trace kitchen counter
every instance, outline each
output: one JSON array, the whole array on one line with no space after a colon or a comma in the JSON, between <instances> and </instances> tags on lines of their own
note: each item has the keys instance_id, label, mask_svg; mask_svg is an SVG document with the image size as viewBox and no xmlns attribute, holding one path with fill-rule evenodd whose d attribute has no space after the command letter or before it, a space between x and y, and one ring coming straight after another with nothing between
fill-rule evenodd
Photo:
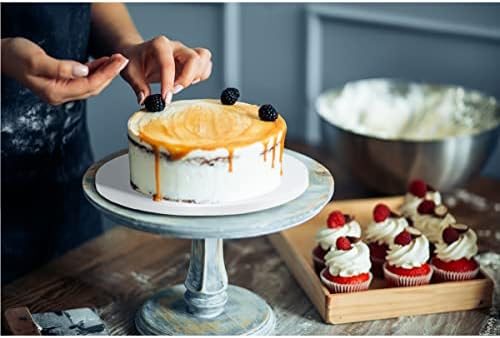
<instances>
[{"instance_id":1,"label":"kitchen counter","mask_svg":"<svg viewBox=\"0 0 500 338\"><path fill-rule=\"evenodd\" d=\"M78 307L94 307L104 320L112 335L137 334L133 320L136 311L143 302L155 292L170 285L183 282L187 271L191 241L175 239L144 233L118 226L26 276L2 288L2 308L25 305L33 312L53 311ZM226 267L230 283L250 289L264 298L274 309L277 316L276 334L299 335L379 335L388 334L463 335L498 332L500 308L457 312L337 325L324 324L314 308L266 237L238 240L226 240L224 246ZM481 177L475 179L464 188L445 194L445 199L451 206L458 219L474 228L478 232L481 252L500 252L500 181ZM348 172L334 163L329 163L328 158L320 149L292 143L288 147L305 153L322 162L332 170L336 180L335 199L370 197L376 195L358 186Z\"/></svg>"}]
</instances>

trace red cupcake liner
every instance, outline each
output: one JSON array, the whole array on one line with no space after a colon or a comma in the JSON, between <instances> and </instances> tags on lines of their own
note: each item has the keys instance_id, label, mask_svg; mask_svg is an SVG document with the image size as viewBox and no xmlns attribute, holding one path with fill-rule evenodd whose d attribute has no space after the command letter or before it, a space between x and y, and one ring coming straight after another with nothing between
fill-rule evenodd
<instances>
[{"instance_id":1,"label":"red cupcake liner","mask_svg":"<svg viewBox=\"0 0 500 338\"><path fill-rule=\"evenodd\" d=\"M389 286L398 287L403 287L424 285L429 284L433 274L433 269L430 269L429 273L425 275L415 276L402 276L394 273L390 271L386 268L387 264L386 262L383 267L384 278Z\"/></svg>"},{"instance_id":2,"label":"red cupcake liner","mask_svg":"<svg viewBox=\"0 0 500 338\"><path fill-rule=\"evenodd\" d=\"M323 275L327 268L324 268L320 274L320 278L323 284L328 288L330 292L335 293L345 293L358 292L368 290L370 284L373 278L372 273L369 273L370 277L368 280L360 283L350 284L343 284L334 282L327 279Z\"/></svg>"},{"instance_id":3,"label":"red cupcake liner","mask_svg":"<svg viewBox=\"0 0 500 338\"><path fill-rule=\"evenodd\" d=\"M461 281L474 279L477 275L479 271L479 266L475 269L470 271L460 272L443 270L433 265L431 265L434 272L434 277L435 281Z\"/></svg>"}]
</instances>

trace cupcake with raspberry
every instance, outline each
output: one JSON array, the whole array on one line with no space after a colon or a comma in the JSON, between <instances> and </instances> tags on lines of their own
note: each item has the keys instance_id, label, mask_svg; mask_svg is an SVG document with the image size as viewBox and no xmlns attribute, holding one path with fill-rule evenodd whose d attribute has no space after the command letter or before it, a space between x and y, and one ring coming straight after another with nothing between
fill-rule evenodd
<instances>
[{"instance_id":1,"label":"cupcake with raspberry","mask_svg":"<svg viewBox=\"0 0 500 338\"><path fill-rule=\"evenodd\" d=\"M389 246L393 242L395 237L409 225L406 218L391 212L390 208L386 205L381 203L376 205L373 211L373 221L364 229L363 234L364 241L367 243L370 249L370 255L373 268L372 271L376 277L383 277L383 273L382 269Z\"/></svg>"},{"instance_id":2,"label":"cupcake with raspberry","mask_svg":"<svg viewBox=\"0 0 500 338\"><path fill-rule=\"evenodd\" d=\"M412 227L408 227L395 237L394 241L391 245L386 258L386 262L383 267L384 277L388 285L397 287L414 286L429 284L433 271L431 267L427 262L429 258L429 243L426 237L419 231Z\"/></svg>"},{"instance_id":3,"label":"cupcake with raspberry","mask_svg":"<svg viewBox=\"0 0 500 338\"><path fill-rule=\"evenodd\" d=\"M360 291L367 290L371 282L373 277L370 271L371 265L368 246L358 238L348 237L338 237L335 246L331 248L325 257L325 262L326 266L320 274L321 281L331 292L336 293L356 292Z\"/></svg>"},{"instance_id":4,"label":"cupcake with raspberry","mask_svg":"<svg viewBox=\"0 0 500 338\"><path fill-rule=\"evenodd\" d=\"M442 233L444 229L451 225L456 223L456 220L453 215L449 212L447 207L443 204L437 205L431 200L423 200L417 208L417 214L413 218L413 225L427 237L431 244L437 243L441 241ZM433 250L432 245L431 246L431 253Z\"/></svg>"},{"instance_id":5,"label":"cupcake with raspberry","mask_svg":"<svg viewBox=\"0 0 500 338\"><path fill-rule=\"evenodd\" d=\"M417 209L420 204L423 200L428 200L433 201L435 205L440 205L442 202L441 194L432 187L424 182L423 180L417 179L409 183L408 190L405 196L404 202L400 208L400 211L404 216L412 218L417 214Z\"/></svg>"},{"instance_id":6,"label":"cupcake with raspberry","mask_svg":"<svg viewBox=\"0 0 500 338\"><path fill-rule=\"evenodd\" d=\"M443 232L441 242L436 244L435 255L431 261L436 281L456 281L469 280L475 278L479 271L479 263L473 258L477 253L478 249L477 244L477 236L475 232L464 224L455 224L447 227Z\"/></svg>"},{"instance_id":7,"label":"cupcake with raspberry","mask_svg":"<svg viewBox=\"0 0 500 338\"><path fill-rule=\"evenodd\" d=\"M340 210L336 210L331 212L326 223L326 227L319 230L316 236L317 245L313 251L313 259L315 270L318 274L325 268L325 256L330 248L335 245L336 241L339 237L361 237L361 229L359 224L352 215L344 214Z\"/></svg>"}]
</instances>

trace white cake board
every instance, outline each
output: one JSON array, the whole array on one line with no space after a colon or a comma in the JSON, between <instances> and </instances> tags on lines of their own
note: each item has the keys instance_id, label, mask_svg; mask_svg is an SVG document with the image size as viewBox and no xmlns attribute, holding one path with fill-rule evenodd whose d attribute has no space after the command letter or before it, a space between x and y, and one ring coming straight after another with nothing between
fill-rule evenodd
<instances>
[{"instance_id":1,"label":"white cake board","mask_svg":"<svg viewBox=\"0 0 500 338\"><path fill-rule=\"evenodd\" d=\"M228 203L204 204L187 203L163 200L157 202L152 200L152 197L138 192L132 188L130 182L128 153L111 160L100 167L96 174L96 189L101 196L112 202L131 209L158 214L177 216L214 216L237 215L259 211L283 205L299 197L307 188L309 184L309 175L307 167L299 160L285 153L283 159L283 174L280 186L271 192L257 197Z\"/></svg>"}]
</instances>

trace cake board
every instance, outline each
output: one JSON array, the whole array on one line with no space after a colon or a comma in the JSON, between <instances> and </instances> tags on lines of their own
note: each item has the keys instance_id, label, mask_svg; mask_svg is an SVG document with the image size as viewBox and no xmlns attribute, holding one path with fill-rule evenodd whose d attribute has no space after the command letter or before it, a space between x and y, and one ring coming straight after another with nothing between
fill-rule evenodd
<instances>
[{"instance_id":1,"label":"cake board","mask_svg":"<svg viewBox=\"0 0 500 338\"><path fill-rule=\"evenodd\" d=\"M127 208L106 200L97 192L95 184L96 173L102 165L127 152L121 151L109 156L91 166L84 175L83 188L86 196L91 203L105 215L115 222L139 230L174 237L192 239L191 257L186 280L183 285L172 286L156 294L143 305L136 315L136 327L141 334L154 335L263 335L272 334L276 320L271 307L259 296L245 289L229 284L223 257L223 239L254 237L278 232L303 223L315 216L326 205L333 195L334 183L333 178L327 169L319 163L301 154L285 149L287 154L301 161L308 169L309 185L305 192L297 198L283 205L269 209L242 215L199 217L159 215Z\"/></svg>"}]
</instances>

